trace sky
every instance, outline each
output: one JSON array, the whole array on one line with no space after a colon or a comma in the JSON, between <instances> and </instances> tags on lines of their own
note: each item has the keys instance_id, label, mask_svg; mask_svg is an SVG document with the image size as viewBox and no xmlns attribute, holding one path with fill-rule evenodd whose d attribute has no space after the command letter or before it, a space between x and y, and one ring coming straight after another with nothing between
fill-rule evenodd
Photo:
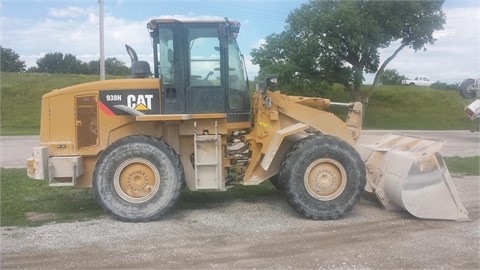
<instances>
[{"instance_id":1,"label":"sky","mask_svg":"<svg viewBox=\"0 0 480 270\"><path fill-rule=\"evenodd\" d=\"M227 17L241 22L242 26L237 40L246 60L248 76L252 80L257 74L259 68L251 63L250 51L262 45L269 34L283 32L285 25L285 21L289 13L300 7L306 0L170 0L104 0L105 58L114 57L123 61L130 67L130 61L123 44L128 44L136 50L140 60L153 61L151 42L145 25L152 18L172 17L187 18L222 18ZM13 50L20 55L20 60L25 61L27 67L36 66L36 61L47 53L57 52L74 54L77 59L86 62L99 59L99 0L0 0L0 45ZM442 8L448 18L443 30L433 33L437 41L432 45L427 45L425 50L415 52L405 47L386 68L396 70L407 77L424 76L433 81L456 83L468 78L480 78L480 0L446 0ZM380 54L382 63L399 45L393 43L390 47L380 50ZM373 75L365 74L365 83L371 83Z\"/></svg>"}]
</instances>

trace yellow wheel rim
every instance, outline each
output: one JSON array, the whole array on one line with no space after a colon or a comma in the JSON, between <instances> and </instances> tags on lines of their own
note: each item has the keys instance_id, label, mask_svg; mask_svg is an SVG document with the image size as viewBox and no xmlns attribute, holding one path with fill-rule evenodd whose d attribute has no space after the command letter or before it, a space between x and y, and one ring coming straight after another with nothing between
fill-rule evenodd
<instances>
[{"instance_id":1,"label":"yellow wheel rim","mask_svg":"<svg viewBox=\"0 0 480 270\"><path fill-rule=\"evenodd\" d=\"M315 161L308 166L304 175L304 184L307 191L313 198L323 201L328 201L337 198L345 189L347 181L346 171L342 165L336 160L329 158L323 158Z\"/></svg>"},{"instance_id":2,"label":"yellow wheel rim","mask_svg":"<svg viewBox=\"0 0 480 270\"><path fill-rule=\"evenodd\" d=\"M160 178L158 170L150 161L142 158L132 158L121 163L116 170L114 176L114 186L115 190L120 197L126 201L133 203L142 203L147 201L153 197L157 192L160 185Z\"/></svg>"}]
</instances>

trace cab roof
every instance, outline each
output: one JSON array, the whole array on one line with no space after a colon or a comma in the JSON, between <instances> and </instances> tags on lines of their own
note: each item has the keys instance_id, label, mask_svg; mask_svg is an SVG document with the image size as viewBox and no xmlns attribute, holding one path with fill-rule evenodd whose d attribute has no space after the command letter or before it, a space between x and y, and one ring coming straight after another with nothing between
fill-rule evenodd
<instances>
[{"instance_id":1,"label":"cab roof","mask_svg":"<svg viewBox=\"0 0 480 270\"><path fill-rule=\"evenodd\" d=\"M191 18L193 19L185 18L175 18L171 17L173 18L157 18L151 19L147 25L148 29L152 30L156 29L158 24L178 23L199 24L210 24L214 23L215 24L224 23L228 22L231 25L240 25L239 21L234 20L230 20L226 18L225 19L217 18L205 19Z\"/></svg>"}]
</instances>

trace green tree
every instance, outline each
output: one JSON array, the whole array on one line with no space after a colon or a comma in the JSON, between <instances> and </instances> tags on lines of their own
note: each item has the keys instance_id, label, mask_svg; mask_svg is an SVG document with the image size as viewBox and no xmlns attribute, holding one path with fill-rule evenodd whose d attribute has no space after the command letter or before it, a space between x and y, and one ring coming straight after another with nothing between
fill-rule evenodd
<instances>
[{"instance_id":1,"label":"green tree","mask_svg":"<svg viewBox=\"0 0 480 270\"><path fill-rule=\"evenodd\" d=\"M55 73L63 73L63 54L59 52L56 52L52 53L48 53L44 56L38 59L37 59L36 63L38 67L36 72Z\"/></svg>"},{"instance_id":2,"label":"green tree","mask_svg":"<svg viewBox=\"0 0 480 270\"><path fill-rule=\"evenodd\" d=\"M114 58L107 58L105 61L105 65L106 73L112 75L127 75L131 74L130 68L126 67L124 62L113 57Z\"/></svg>"},{"instance_id":3,"label":"green tree","mask_svg":"<svg viewBox=\"0 0 480 270\"><path fill-rule=\"evenodd\" d=\"M75 55L68 53L64 55L62 65L64 70L60 73L79 74L88 74L88 65L80 60L77 59Z\"/></svg>"},{"instance_id":4,"label":"green tree","mask_svg":"<svg viewBox=\"0 0 480 270\"><path fill-rule=\"evenodd\" d=\"M447 90L458 91L460 86L460 84L459 82L451 84L437 81L430 85L430 88L442 90Z\"/></svg>"},{"instance_id":5,"label":"green tree","mask_svg":"<svg viewBox=\"0 0 480 270\"><path fill-rule=\"evenodd\" d=\"M37 59L36 63L38 67L35 72L57 73L82 74L88 74L88 65L85 63L77 59L75 55L69 54L64 55L58 51L53 53L47 53L44 57Z\"/></svg>"},{"instance_id":6,"label":"green tree","mask_svg":"<svg viewBox=\"0 0 480 270\"><path fill-rule=\"evenodd\" d=\"M253 63L259 65L261 70L282 70L281 75L302 74L304 79L322 80L330 83L334 82L343 84L354 100L368 100L386 67L404 47L409 47L417 51L434 42L433 31L442 29L445 22L445 16L441 9L444 1L370 1L366 0L352 1L332 1L312 0L290 13L286 21L285 30L279 34L272 34L266 38L266 44L258 49L252 50ZM387 60L380 65L379 49L388 47L393 41L399 41L399 46ZM376 73L374 82L365 95L360 92L364 72Z\"/></svg>"},{"instance_id":7,"label":"green tree","mask_svg":"<svg viewBox=\"0 0 480 270\"><path fill-rule=\"evenodd\" d=\"M127 67L123 61L116 59L118 58L112 57L114 58L107 58L105 61L105 73L111 75L127 76L131 73L129 68ZM88 63L89 74L99 74L99 60L93 60Z\"/></svg>"},{"instance_id":8,"label":"green tree","mask_svg":"<svg viewBox=\"0 0 480 270\"><path fill-rule=\"evenodd\" d=\"M59 52L47 53L44 57L37 59L37 63L38 67L29 67L28 72L62 73L71 74L99 74L99 60L94 60L87 63L77 59L75 55L66 53L65 55ZM124 62L115 58L107 58L105 61L106 74L125 76L130 74L130 69L126 67Z\"/></svg>"},{"instance_id":9,"label":"green tree","mask_svg":"<svg viewBox=\"0 0 480 270\"><path fill-rule=\"evenodd\" d=\"M402 81L403 80L407 78L403 75L400 75L397 71L396 69L386 69L383 73L380 78L380 82L384 85L401 85Z\"/></svg>"},{"instance_id":10,"label":"green tree","mask_svg":"<svg viewBox=\"0 0 480 270\"><path fill-rule=\"evenodd\" d=\"M20 60L20 56L16 52L9 48L5 48L1 46L0 47L0 57L1 61L0 66L0 70L4 72L24 72L26 67L25 62Z\"/></svg>"},{"instance_id":11,"label":"green tree","mask_svg":"<svg viewBox=\"0 0 480 270\"><path fill-rule=\"evenodd\" d=\"M89 74L99 74L100 72L100 67L99 60L93 60L87 63L88 66Z\"/></svg>"},{"instance_id":12,"label":"green tree","mask_svg":"<svg viewBox=\"0 0 480 270\"><path fill-rule=\"evenodd\" d=\"M38 69L38 67L34 66L33 67L29 67L26 71L29 73L35 73L39 72Z\"/></svg>"}]
</instances>

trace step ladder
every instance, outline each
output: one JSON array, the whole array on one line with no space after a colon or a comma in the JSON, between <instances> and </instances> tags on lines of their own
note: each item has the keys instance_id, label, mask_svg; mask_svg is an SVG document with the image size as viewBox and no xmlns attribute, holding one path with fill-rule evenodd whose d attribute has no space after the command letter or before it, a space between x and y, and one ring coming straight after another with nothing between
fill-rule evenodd
<instances>
[{"instance_id":1,"label":"step ladder","mask_svg":"<svg viewBox=\"0 0 480 270\"><path fill-rule=\"evenodd\" d=\"M218 134L218 122L215 120L215 134L197 134L197 123L194 122L194 160L195 174L195 186L197 190L225 190L225 184L224 186L223 176L221 139L221 135Z\"/></svg>"}]
</instances>

